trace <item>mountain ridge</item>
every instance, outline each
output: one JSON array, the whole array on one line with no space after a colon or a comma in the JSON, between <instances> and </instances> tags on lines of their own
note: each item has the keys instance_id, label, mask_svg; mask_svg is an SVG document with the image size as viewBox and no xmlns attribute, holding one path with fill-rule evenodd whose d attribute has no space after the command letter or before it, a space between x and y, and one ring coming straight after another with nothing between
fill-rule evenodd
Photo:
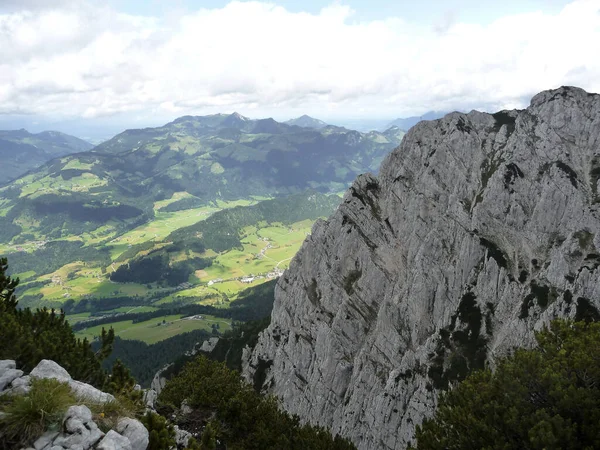
<instances>
[{"instance_id":1,"label":"mountain ridge","mask_svg":"<svg viewBox=\"0 0 600 450\"><path fill-rule=\"evenodd\" d=\"M305 114L301 116L284 122L285 124L299 126L305 128L313 128L318 129L323 128L330 125L323 121L309 116Z\"/></svg>"},{"instance_id":2,"label":"mountain ridge","mask_svg":"<svg viewBox=\"0 0 600 450\"><path fill-rule=\"evenodd\" d=\"M0 169L0 185L11 181L55 158L92 149L93 145L77 137L56 131L45 131L38 133L31 133L24 129L17 130L0 130L0 153L3 163Z\"/></svg>"},{"instance_id":3,"label":"mountain ridge","mask_svg":"<svg viewBox=\"0 0 600 450\"><path fill-rule=\"evenodd\" d=\"M361 174L346 193L339 209L326 221L318 221L277 286L271 322L253 350L245 349L243 375L258 388L281 398L285 408L305 421L325 427L352 440L359 449L403 449L413 442L415 426L432 415L440 391L514 347L533 345L533 332L555 317L582 319L587 314L599 314L600 218L597 208L600 159L597 150L600 139L600 96L569 86L537 94L527 109L519 111L452 113L436 121L418 123L382 164L378 177Z\"/></svg>"}]
</instances>

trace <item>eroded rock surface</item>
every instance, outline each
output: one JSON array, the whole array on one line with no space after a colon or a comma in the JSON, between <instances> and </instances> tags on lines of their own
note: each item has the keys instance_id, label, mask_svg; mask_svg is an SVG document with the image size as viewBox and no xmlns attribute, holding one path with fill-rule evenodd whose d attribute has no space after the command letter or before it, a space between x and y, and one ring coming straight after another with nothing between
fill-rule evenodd
<instances>
[{"instance_id":1,"label":"eroded rock surface","mask_svg":"<svg viewBox=\"0 0 600 450\"><path fill-rule=\"evenodd\" d=\"M418 124L406 135L401 145L383 162L379 177L361 175L345 195L342 204L328 221L318 221L289 268L278 282L272 320L253 351L245 355L244 375L249 381L282 398L286 410L349 438L361 449L404 449L413 438L415 425L432 414L439 391L512 347L532 345L535 331L554 317L600 317L600 215L600 97L576 88L562 88L536 94L527 110L490 113L449 114L442 119Z\"/></svg>"}]
</instances>

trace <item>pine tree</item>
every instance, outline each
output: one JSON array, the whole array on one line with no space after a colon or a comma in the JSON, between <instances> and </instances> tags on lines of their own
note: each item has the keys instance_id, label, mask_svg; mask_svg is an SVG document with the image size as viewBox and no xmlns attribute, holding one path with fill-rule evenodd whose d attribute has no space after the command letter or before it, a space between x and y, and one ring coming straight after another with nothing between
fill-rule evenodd
<instances>
[{"instance_id":1,"label":"pine tree","mask_svg":"<svg viewBox=\"0 0 600 450\"><path fill-rule=\"evenodd\" d=\"M600 448L600 323L570 322L558 320L551 323L550 327L536 334L538 347L531 350L519 349L511 356L499 361L496 371L485 370L472 374L454 389L442 395L435 417L416 429L417 448L433 450L475 448L498 449L585 449Z\"/></svg>"},{"instance_id":2,"label":"pine tree","mask_svg":"<svg viewBox=\"0 0 600 450\"><path fill-rule=\"evenodd\" d=\"M43 308L32 312L29 308L18 309L14 292L18 284L18 279L13 279L7 275L8 264L6 258L0 258L0 359L11 359L16 361L18 367L26 372L30 371L43 359L51 359L66 369L74 378L94 385L100 388L104 385L106 376L101 366L102 359L110 353L114 339L114 330L103 331L100 351L95 355L88 341L76 338L63 312Z\"/></svg>"}]
</instances>

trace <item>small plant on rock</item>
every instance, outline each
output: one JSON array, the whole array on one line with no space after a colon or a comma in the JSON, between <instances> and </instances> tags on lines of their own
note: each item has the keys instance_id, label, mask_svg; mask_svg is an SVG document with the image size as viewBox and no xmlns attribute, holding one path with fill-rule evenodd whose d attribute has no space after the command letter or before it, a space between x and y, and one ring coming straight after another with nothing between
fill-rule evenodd
<instances>
[{"instance_id":1,"label":"small plant on rock","mask_svg":"<svg viewBox=\"0 0 600 450\"><path fill-rule=\"evenodd\" d=\"M32 379L30 392L25 395L7 395L0 407L1 414L0 419L0 448L18 448L27 444L48 430L58 429L65 413L70 406L77 403L68 385L53 379Z\"/></svg>"}]
</instances>

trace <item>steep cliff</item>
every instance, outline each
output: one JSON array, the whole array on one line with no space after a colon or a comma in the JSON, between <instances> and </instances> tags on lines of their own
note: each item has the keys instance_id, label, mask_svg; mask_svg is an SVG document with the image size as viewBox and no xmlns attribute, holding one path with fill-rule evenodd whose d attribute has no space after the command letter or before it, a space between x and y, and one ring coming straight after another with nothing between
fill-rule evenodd
<instances>
[{"instance_id":1,"label":"steep cliff","mask_svg":"<svg viewBox=\"0 0 600 450\"><path fill-rule=\"evenodd\" d=\"M263 389L282 398L285 409L312 423L322 425L353 440L360 449L402 449L413 439L414 427L433 412L439 390L512 347L532 345L533 332L553 317L598 316L600 248L600 96L575 88L565 87L536 95L527 109L487 114L474 111L468 114L452 113L439 120L417 124L407 135L402 143L382 164L379 177L361 175L347 192L339 208L328 221L319 221L278 284L271 325L263 332L253 352L246 355L244 375Z\"/></svg>"}]
</instances>

